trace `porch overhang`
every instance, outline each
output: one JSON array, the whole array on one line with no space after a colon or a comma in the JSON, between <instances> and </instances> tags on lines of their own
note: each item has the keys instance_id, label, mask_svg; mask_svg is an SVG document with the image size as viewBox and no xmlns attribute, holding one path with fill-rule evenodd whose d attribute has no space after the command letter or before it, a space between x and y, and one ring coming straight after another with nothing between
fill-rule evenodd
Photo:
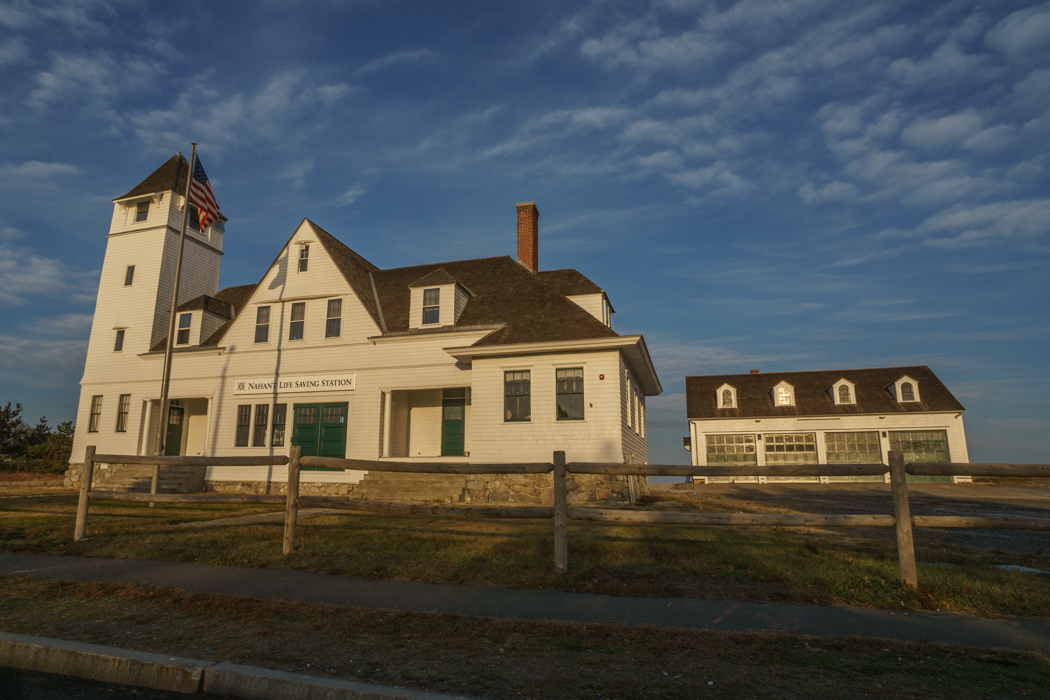
<instances>
[{"instance_id":1,"label":"porch overhang","mask_svg":"<svg viewBox=\"0 0 1050 700\"><path fill-rule=\"evenodd\" d=\"M662 394L662 388L642 335L577 340L514 344L510 345L451 347L444 348L446 352L459 361L469 363L475 358L502 357L610 350L620 350L646 397Z\"/></svg>"}]
</instances>

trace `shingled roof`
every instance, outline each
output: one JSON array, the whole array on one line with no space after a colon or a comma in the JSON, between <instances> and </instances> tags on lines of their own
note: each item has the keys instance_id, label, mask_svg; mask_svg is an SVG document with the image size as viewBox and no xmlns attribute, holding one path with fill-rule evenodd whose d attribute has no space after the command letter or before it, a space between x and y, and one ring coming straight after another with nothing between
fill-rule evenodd
<instances>
[{"instance_id":1,"label":"shingled roof","mask_svg":"<svg viewBox=\"0 0 1050 700\"><path fill-rule=\"evenodd\" d=\"M131 197L145 195L165 191L185 192L188 178L189 164L180 151L178 152L130 191L121 197L117 197L114 201Z\"/></svg>"},{"instance_id":2,"label":"shingled roof","mask_svg":"<svg viewBox=\"0 0 1050 700\"><path fill-rule=\"evenodd\" d=\"M410 285L442 269L452 279L469 289L472 294L456 324L460 327L492 325L504 326L480 341L476 345L492 345L615 337L616 333L508 256L440 263L373 272L388 332L405 332L409 330Z\"/></svg>"},{"instance_id":3,"label":"shingled roof","mask_svg":"<svg viewBox=\"0 0 1050 700\"><path fill-rule=\"evenodd\" d=\"M378 271L377 267L352 250L326 231L307 219L306 221L316 230L320 241L355 293L376 324L381 327L377 305L373 291L371 274Z\"/></svg>"},{"instance_id":4,"label":"shingled roof","mask_svg":"<svg viewBox=\"0 0 1050 700\"><path fill-rule=\"evenodd\" d=\"M963 407L927 365L898 367L747 374L686 376L687 415L688 419L851 415L964 411ZM906 374L917 383L920 402L899 402L887 389ZM836 404L828 390L841 379L845 379L855 385L855 404ZM772 394L773 387L783 381L794 387L795 406L775 406ZM733 408L719 408L716 393L724 383L736 389L737 406Z\"/></svg>"},{"instance_id":5,"label":"shingled roof","mask_svg":"<svg viewBox=\"0 0 1050 700\"><path fill-rule=\"evenodd\" d=\"M553 286L558 293L566 296L590 294L600 294L604 291L587 277L575 269L562 269L558 270L538 271L536 274L539 279Z\"/></svg>"}]
</instances>

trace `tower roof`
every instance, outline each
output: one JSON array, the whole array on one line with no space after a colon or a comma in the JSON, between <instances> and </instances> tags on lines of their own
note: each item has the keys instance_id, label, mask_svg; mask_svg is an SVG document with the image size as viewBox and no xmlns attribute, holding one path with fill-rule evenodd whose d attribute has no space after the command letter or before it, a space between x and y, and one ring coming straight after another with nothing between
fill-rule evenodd
<instances>
[{"instance_id":1,"label":"tower roof","mask_svg":"<svg viewBox=\"0 0 1050 700\"><path fill-rule=\"evenodd\" d=\"M184 192L187 184L189 165L184 156L178 152L130 191L124 195L115 199L114 201L131 197L151 194L164 191Z\"/></svg>"}]
</instances>

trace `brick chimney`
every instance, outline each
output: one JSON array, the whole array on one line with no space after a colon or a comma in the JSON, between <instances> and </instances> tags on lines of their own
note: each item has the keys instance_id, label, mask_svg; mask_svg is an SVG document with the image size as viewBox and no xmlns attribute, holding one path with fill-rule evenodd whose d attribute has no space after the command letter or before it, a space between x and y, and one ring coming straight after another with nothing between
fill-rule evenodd
<instances>
[{"instance_id":1,"label":"brick chimney","mask_svg":"<svg viewBox=\"0 0 1050 700\"><path fill-rule=\"evenodd\" d=\"M538 269L538 224L539 212L534 202L517 203L518 262L535 273Z\"/></svg>"}]
</instances>

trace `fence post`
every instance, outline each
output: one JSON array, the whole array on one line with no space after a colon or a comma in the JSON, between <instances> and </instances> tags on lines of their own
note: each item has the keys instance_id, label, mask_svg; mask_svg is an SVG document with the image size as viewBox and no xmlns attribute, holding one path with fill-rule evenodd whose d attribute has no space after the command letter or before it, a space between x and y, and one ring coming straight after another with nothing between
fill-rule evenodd
<instances>
[{"instance_id":1,"label":"fence post","mask_svg":"<svg viewBox=\"0 0 1050 700\"><path fill-rule=\"evenodd\" d=\"M293 444L290 449L286 488L286 507L283 544L283 554L287 555L294 552L299 493L300 473L299 461L301 454L301 447Z\"/></svg>"},{"instance_id":2,"label":"fence post","mask_svg":"<svg viewBox=\"0 0 1050 700\"><path fill-rule=\"evenodd\" d=\"M151 486L150 494L152 496L157 495L159 478L159 464L152 465ZM152 501L148 504L151 508L156 506L156 502Z\"/></svg>"},{"instance_id":3,"label":"fence post","mask_svg":"<svg viewBox=\"0 0 1050 700\"><path fill-rule=\"evenodd\" d=\"M81 476L80 490L75 525L74 541L79 542L85 539L89 504L89 494L93 477L95 446L86 446Z\"/></svg>"},{"instance_id":4,"label":"fence post","mask_svg":"<svg viewBox=\"0 0 1050 700\"><path fill-rule=\"evenodd\" d=\"M902 450L890 450L889 461L891 480L891 488L894 512L898 551L900 579L905 586L913 588L917 586L917 573L906 474Z\"/></svg>"},{"instance_id":5,"label":"fence post","mask_svg":"<svg viewBox=\"0 0 1050 700\"><path fill-rule=\"evenodd\" d=\"M568 568L567 515L567 489L565 459L565 451L555 451L553 455L553 479L554 515L555 573L566 573Z\"/></svg>"}]
</instances>

